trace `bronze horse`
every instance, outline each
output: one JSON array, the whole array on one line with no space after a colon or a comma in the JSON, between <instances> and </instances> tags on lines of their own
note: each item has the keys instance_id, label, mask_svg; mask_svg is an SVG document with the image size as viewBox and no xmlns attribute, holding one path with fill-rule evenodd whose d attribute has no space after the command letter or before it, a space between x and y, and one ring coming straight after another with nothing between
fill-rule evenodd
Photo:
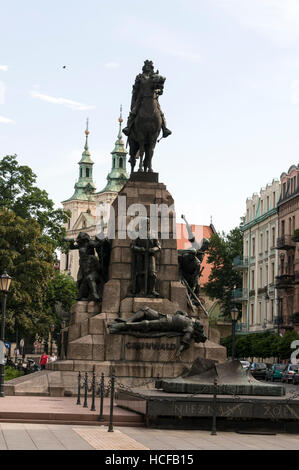
<instances>
[{"instance_id":1,"label":"bronze horse","mask_svg":"<svg viewBox=\"0 0 299 470\"><path fill-rule=\"evenodd\" d=\"M161 111L158 100L158 96L163 93L163 87L165 78L155 74L147 85L147 93L140 98L135 119L130 130L128 141L130 148L130 157L129 161L131 165L131 172L133 173L136 163L136 161L139 157L139 171L152 172L152 159L156 143L162 127L162 120Z\"/></svg>"}]
</instances>

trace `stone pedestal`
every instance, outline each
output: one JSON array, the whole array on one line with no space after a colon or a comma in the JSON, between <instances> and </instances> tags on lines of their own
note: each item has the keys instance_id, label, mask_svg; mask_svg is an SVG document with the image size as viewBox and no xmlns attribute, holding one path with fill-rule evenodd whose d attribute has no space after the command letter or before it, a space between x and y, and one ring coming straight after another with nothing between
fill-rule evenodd
<instances>
[{"instance_id":1,"label":"stone pedestal","mask_svg":"<svg viewBox=\"0 0 299 470\"><path fill-rule=\"evenodd\" d=\"M175 235L176 226L175 215L170 212L168 223L169 237L165 239L166 216L160 213L158 217L158 236L161 248L157 262L157 284L156 289L160 295L159 298L132 297L131 284L132 270L131 241L125 229L133 217L125 214L132 213L132 204L142 204L146 210L146 216L151 217L152 205L157 204L170 208L174 202L165 185L158 182L158 178L155 174L150 176L136 175L126 184L113 204L115 215L115 237L112 242L112 247L109 270L109 280L104 286L102 304L80 301L71 308L68 336L67 358L48 365L49 373L56 374L67 392L76 393L78 371L91 372L94 366L97 376L103 372L108 376L113 368L118 381L129 386L145 385L150 388L154 388L155 380L159 378L177 378L198 357L213 359L223 363L226 359L226 349L218 344L209 340L202 344L192 343L189 349L183 352L180 358L175 357L180 341L180 337L138 338L128 335L110 335L107 325L118 317L126 319L143 307L147 306L159 312L171 315L181 309L200 319L208 337L208 319L202 311L191 312L187 307L186 288L179 282L177 245Z\"/></svg>"}]
</instances>

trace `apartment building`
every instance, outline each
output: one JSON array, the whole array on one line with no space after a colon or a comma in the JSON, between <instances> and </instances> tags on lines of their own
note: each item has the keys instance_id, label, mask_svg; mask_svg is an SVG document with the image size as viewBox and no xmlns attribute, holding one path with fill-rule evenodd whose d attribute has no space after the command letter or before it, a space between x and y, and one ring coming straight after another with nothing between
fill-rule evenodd
<instances>
[{"instance_id":1,"label":"apartment building","mask_svg":"<svg viewBox=\"0 0 299 470\"><path fill-rule=\"evenodd\" d=\"M280 196L280 180L274 179L271 184L260 190L260 194L254 193L246 202L246 208L245 223L242 229L243 233L243 258L234 259L234 269L241 270L243 274L243 287L235 292L234 300L242 304L242 319L238 326L239 330L245 333L269 330L275 330L278 316L278 305L277 292L275 288L275 279L278 274L278 252L275 248L278 234L278 203Z\"/></svg>"}]
</instances>

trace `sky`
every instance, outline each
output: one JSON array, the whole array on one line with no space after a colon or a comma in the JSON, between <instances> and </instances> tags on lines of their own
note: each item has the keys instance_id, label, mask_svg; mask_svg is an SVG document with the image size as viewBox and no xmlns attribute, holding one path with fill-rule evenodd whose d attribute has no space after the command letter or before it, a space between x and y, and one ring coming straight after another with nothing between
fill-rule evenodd
<instances>
[{"instance_id":1,"label":"sky","mask_svg":"<svg viewBox=\"0 0 299 470\"><path fill-rule=\"evenodd\" d=\"M57 206L72 195L79 171L78 163L83 152L85 123L89 117L89 147L94 164L94 178L98 192L104 188L111 165L111 155L117 135L119 111L121 103L125 122L129 112L132 88L136 75L141 72L144 60L149 59L166 79L164 92L159 101L173 135L157 143L152 166L174 197L178 223L183 213L192 224L210 225L211 217L216 230L228 232L238 225L246 209L246 200L298 162L299 142L299 2L295 0L158 0L145 1L61 0L42 1L36 0L0 0L1 7L0 52L0 156L17 154L19 163L30 166L37 176L37 185L46 191Z\"/></svg>"}]
</instances>

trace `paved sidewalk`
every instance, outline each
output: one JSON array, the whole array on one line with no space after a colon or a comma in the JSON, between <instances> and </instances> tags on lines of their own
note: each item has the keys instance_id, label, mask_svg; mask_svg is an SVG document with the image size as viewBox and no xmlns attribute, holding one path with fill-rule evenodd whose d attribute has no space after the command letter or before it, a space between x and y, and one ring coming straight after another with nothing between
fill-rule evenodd
<instances>
[{"instance_id":1,"label":"paved sidewalk","mask_svg":"<svg viewBox=\"0 0 299 470\"><path fill-rule=\"evenodd\" d=\"M96 411L90 411L91 405L91 397L88 397L87 408L83 408L84 398L81 396L81 405L76 405L77 397L57 397L35 396L7 396L0 399L0 422L17 422L59 424L90 424L99 425L98 421L100 406L100 400L97 396L95 403ZM117 425L138 426L144 426L144 419L140 414L114 406L114 423ZM103 411L104 421L99 424L105 424L109 422L110 406L110 399L105 397Z\"/></svg>"},{"instance_id":2,"label":"paved sidewalk","mask_svg":"<svg viewBox=\"0 0 299 470\"><path fill-rule=\"evenodd\" d=\"M207 431L198 431L166 430L126 427L115 427L113 432L109 433L107 426L82 426L16 423L0 423L0 450L106 450L132 450L132 456L136 450L164 450L168 451L185 450L299 450L299 436L286 434L270 435L249 435L227 432L220 432L213 436Z\"/></svg>"}]
</instances>

